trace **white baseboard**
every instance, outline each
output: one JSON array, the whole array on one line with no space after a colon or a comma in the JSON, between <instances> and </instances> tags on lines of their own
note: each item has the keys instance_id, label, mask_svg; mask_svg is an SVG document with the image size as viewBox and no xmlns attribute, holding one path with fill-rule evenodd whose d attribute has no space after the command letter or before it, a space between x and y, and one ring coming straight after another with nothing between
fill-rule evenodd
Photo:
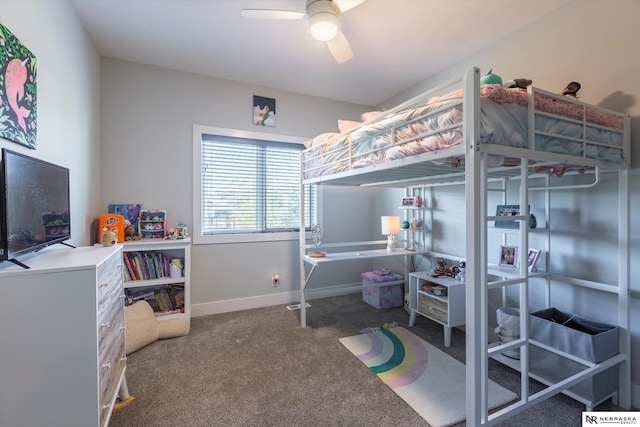
<instances>
[{"instance_id":1,"label":"white baseboard","mask_svg":"<svg viewBox=\"0 0 640 427\"><path fill-rule=\"evenodd\" d=\"M237 311L277 305L286 305L300 302L300 291L277 293L276 294L234 299L195 304L191 304L191 317L197 317L221 313ZM324 287L316 289L309 289L305 291L306 300L309 301L315 299L328 297L345 295L355 293L360 293L362 289L361 283L348 284Z\"/></svg>"}]
</instances>

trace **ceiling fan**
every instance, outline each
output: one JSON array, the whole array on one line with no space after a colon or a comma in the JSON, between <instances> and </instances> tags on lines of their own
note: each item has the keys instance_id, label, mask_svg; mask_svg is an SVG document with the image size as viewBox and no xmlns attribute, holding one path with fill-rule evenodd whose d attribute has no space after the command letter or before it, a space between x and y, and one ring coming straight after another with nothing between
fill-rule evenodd
<instances>
[{"instance_id":1,"label":"ceiling fan","mask_svg":"<svg viewBox=\"0 0 640 427\"><path fill-rule=\"evenodd\" d=\"M337 62L342 63L352 58L353 54L350 46L345 36L340 30L340 15L364 2L366 0L306 0L306 12L301 12L285 10L265 9L243 9L240 14L245 18L268 19L308 19L311 35L317 40L322 41L326 41L330 51Z\"/></svg>"}]
</instances>

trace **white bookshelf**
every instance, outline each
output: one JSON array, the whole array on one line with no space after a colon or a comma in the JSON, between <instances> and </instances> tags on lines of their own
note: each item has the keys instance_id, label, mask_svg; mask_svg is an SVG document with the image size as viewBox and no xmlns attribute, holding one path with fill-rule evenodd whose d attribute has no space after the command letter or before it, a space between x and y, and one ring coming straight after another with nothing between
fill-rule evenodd
<instances>
[{"instance_id":1,"label":"white bookshelf","mask_svg":"<svg viewBox=\"0 0 640 427\"><path fill-rule=\"evenodd\" d=\"M181 286L184 290L184 308L183 312L170 311L168 314L156 313L158 320L165 320L175 318L180 318L190 322L190 273L191 269L190 264L190 252L191 242L189 238L172 240L154 239L143 239L135 241L127 241L122 244L124 253L153 254L161 254L171 259L177 258L182 260L183 264L182 276L178 277L167 277L149 278L149 276L142 280L125 280L124 284L125 294L135 292L135 289L147 288L150 290L156 290L171 285ZM124 268L128 268L125 261Z\"/></svg>"}]
</instances>

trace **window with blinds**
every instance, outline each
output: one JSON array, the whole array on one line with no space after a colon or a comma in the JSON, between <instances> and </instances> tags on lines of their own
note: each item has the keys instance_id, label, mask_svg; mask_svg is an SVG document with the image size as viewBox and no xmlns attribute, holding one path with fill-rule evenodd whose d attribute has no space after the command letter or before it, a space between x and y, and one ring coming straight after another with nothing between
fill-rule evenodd
<instances>
[{"instance_id":1,"label":"window with blinds","mask_svg":"<svg viewBox=\"0 0 640 427\"><path fill-rule=\"evenodd\" d=\"M299 231L300 221L300 152L305 148L301 144L217 135L203 134L200 146L201 199L200 204L200 231L202 235L292 232ZM315 222L316 206L316 195L314 186L308 186L305 190L305 224L309 225Z\"/></svg>"}]
</instances>

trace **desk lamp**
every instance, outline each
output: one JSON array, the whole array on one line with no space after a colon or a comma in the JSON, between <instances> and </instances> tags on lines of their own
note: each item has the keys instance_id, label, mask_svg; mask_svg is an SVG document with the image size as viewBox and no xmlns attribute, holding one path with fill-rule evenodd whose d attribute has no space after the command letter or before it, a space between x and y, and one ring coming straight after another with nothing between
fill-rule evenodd
<instances>
[{"instance_id":1,"label":"desk lamp","mask_svg":"<svg viewBox=\"0 0 640 427\"><path fill-rule=\"evenodd\" d=\"M395 235L400 232L400 216L381 216L381 226L382 234L387 235L388 238L387 243L387 251L395 251Z\"/></svg>"}]
</instances>

